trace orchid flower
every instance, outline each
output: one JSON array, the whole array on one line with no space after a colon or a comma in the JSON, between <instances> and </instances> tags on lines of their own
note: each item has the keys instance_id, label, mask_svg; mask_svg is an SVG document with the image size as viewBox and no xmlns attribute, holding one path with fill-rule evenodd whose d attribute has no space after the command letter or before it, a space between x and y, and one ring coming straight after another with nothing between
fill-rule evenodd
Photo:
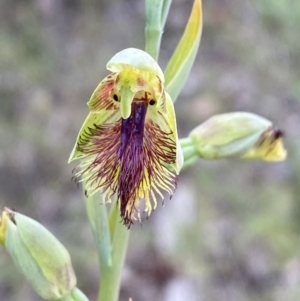
<instances>
[{"instance_id":1,"label":"orchid flower","mask_svg":"<svg viewBox=\"0 0 300 301\"><path fill-rule=\"evenodd\" d=\"M144 51L133 48L128 48L118 53L108 62L107 67L111 72L98 86L92 95L88 104L90 112L80 131L69 160L82 159L75 173L76 179L85 182L86 195L91 195L100 189L106 202L110 202L115 194L124 224L130 227L135 218L141 220L140 199L145 201L145 212L149 215L157 205L157 196L163 199L163 190L172 195L176 187L177 177L183 164L183 158L177 134L176 120L173 103L170 96L164 89L164 74L153 58Z\"/></svg>"}]
</instances>

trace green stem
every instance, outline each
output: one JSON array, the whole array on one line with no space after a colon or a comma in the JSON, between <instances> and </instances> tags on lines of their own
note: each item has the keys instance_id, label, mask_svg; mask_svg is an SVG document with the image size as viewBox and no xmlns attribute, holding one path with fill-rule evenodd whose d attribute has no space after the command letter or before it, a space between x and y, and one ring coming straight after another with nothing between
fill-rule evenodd
<instances>
[{"instance_id":1,"label":"green stem","mask_svg":"<svg viewBox=\"0 0 300 301\"><path fill-rule=\"evenodd\" d=\"M119 215L119 210L118 206L114 203L112 205L110 217L110 228L112 232L112 264L106 267L101 270L100 288L100 292L98 297L98 301L117 301L119 297L121 277L122 270L124 263L126 255L129 237L130 232L123 224L120 220ZM114 226L112 225L114 222Z\"/></svg>"},{"instance_id":2,"label":"green stem","mask_svg":"<svg viewBox=\"0 0 300 301\"><path fill-rule=\"evenodd\" d=\"M111 264L111 241L108 222L107 212L106 207L102 198L100 194L97 194L97 198L95 195L89 197L85 200L87 213L93 232L96 244L98 250L98 254L100 267L100 275L103 269Z\"/></svg>"},{"instance_id":3,"label":"green stem","mask_svg":"<svg viewBox=\"0 0 300 301\"><path fill-rule=\"evenodd\" d=\"M187 159L184 160L184 164L182 168L182 170L186 170L188 168L192 166L198 161L199 157L198 156L194 156L192 157L191 157Z\"/></svg>"},{"instance_id":4,"label":"green stem","mask_svg":"<svg viewBox=\"0 0 300 301\"><path fill-rule=\"evenodd\" d=\"M193 145L191 146L187 146L182 148L183 155L184 157L184 161L185 161L193 157L198 157L197 149Z\"/></svg>"},{"instance_id":5,"label":"green stem","mask_svg":"<svg viewBox=\"0 0 300 301\"><path fill-rule=\"evenodd\" d=\"M146 44L145 50L157 61L158 59L163 29L161 22L161 18L164 1L160 0L145 0L146 20L145 32Z\"/></svg>"},{"instance_id":6,"label":"green stem","mask_svg":"<svg viewBox=\"0 0 300 301\"><path fill-rule=\"evenodd\" d=\"M180 143L182 150L184 158L184 162L183 169L184 170L193 165L194 165L199 158L199 154L196 148L194 143L190 137L188 137L180 139Z\"/></svg>"},{"instance_id":7,"label":"green stem","mask_svg":"<svg viewBox=\"0 0 300 301\"><path fill-rule=\"evenodd\" d=\"M187 137L179 139L180 144L182 148L189 146L192 146L194 143L190 137Z\"/></svg>"},{"instance_id":8,"label":"green stem","mask_svg":"<svg viewBox=\"0 0 300 301\"><path fill-rule=\"evenodd\" d=\"M163 3L162 11L161 16L161 25L162 29L164 29L166 21L168 14L172 1L173 0L164 0Z\"/></svg>"}]
</instances>

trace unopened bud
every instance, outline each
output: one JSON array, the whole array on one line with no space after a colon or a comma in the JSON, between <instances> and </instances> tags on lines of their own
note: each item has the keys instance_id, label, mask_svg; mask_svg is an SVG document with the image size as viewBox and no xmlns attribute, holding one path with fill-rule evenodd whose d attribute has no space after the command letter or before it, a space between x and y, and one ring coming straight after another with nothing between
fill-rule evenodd
<instances>
[{"instance_id":1,"label":"unopened bud","mask_svg":"<svg viewBox=\"0 0 300 301\"><path fill-rule=\"evenodd\" d=\"M76 277L71 262L70 255L64 246L42 225L30 218L6 208L5 208L0 219L0 241L7 249L16 265L38 294L45 300L60 300L68 296L76 285Z\"/></svg>"},{"instance_id":2,"label":"unopened bud","mask_svg":"<svg viewBox=\"0 0 300 301\"><path fill-rule=\"evenodd\" d=\"M255 114L243 112L237 112L218 115L212 117L200 125L191 132L189 136L199 156L206 159L236 158L245 159L259 159L267 161L283 161L286 157L286 151L284 148L282 140L283 132L272 125L272 122L262 117Z\"/></svg>"}]
</instances>

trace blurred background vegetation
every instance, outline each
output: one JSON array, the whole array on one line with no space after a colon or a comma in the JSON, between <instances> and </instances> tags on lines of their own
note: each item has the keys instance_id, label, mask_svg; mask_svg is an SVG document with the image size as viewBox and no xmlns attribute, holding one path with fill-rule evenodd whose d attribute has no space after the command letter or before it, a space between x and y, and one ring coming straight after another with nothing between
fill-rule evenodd
<instances>
[{"instance_id":1,"label":"blurred background vegetation","mask_svg":"<svg viewBox=\"0 0 300 301\"><path fill-rule=\"evenodd\" d=\"M285 132L285 140L289 155L285 163L246 162L225 160L212 162L199 161L197 165L181 173L178 188L173 198L153 213L142 225L137 224L132 227L130 245L122 280L121 301L132 297L134 301L200 301L204 300L225 301L300 301L300 184L299 130L300 126L300 38L300 1L291 0L203 0L204 26L200 50L188 81L175 106L178 118L179 136L184 137L196 126L214 114L232 111L248 111L257 113L271 120ZM106 62L117 52L128 47L144 48L144 2L140 0L89 1L77 0L0 0L0 207L8 206L41 222L61 240L71 253L78 280L78 286L94 301L98 286L97 256L91 232L87 220L81 192L71 180L73 165L68 165L67 161L80 127L88 112L86 103L96 86L108 73L105 69ZM0 249L0 301L36 301L40 300L19 274L5 251ZM192 0L174 0L165 29L160 58L161 67L165 67L184 29L192 4Z\"/></svg>"}]
</instances>

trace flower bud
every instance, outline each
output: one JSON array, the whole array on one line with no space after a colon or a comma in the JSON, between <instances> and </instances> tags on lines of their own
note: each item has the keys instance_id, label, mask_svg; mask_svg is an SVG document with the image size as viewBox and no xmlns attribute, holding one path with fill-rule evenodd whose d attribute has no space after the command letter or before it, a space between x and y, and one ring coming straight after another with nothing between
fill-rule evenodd
<instances>
[{"instance_id":1,"label":"flower bud","mask_svg":"<svg viewBox=\"0 0 300 301\"><path fill-rule=\"evenodd\" d=\"M43 299L50 300L59 300L69 295L76 284L76 277L71 262L70 255L64 246L42 225L30 218L6 208L5 208L0 219L0 241L7 249L16 265L35 290Z\"/></svg>"},{"instance_id":2,"label":"flower bud","mask_svg":"<svg viewBox=\"0 0 300 301\"><path fill-rule=\"evenodd\" d=\"M286 157L286 151L284 148L282 140L283 133L272 125L272 122L262 117L255 114L244 112L237 112L218 115L212 117L200 125L191 132L189 136L199 156L206 159L236 158L245 159L259 159L267 161L283 161Z\"/></svg>"}]
</instances>

